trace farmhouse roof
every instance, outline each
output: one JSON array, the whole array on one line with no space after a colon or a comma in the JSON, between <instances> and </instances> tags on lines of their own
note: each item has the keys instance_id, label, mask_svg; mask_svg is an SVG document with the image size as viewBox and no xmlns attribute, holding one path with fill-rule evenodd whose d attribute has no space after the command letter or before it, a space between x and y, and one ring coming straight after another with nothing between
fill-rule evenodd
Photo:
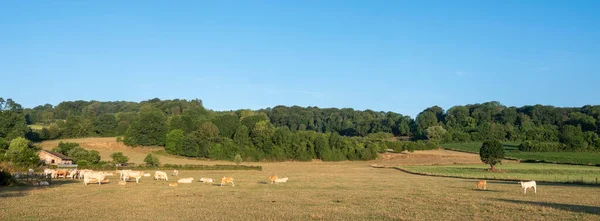
<instances>
[{"instance_id":1,"label":"farmhouse roof","mask_svg":"<svg viewBox=\"0 0 600 221\"><path fill-rule=\"evenodd\" d=\"M48 153L49 154L59 158L63 160L71 160L73 159L60 153L58 153L53 151L41 150Z\"/></svg>"}]
</instances>

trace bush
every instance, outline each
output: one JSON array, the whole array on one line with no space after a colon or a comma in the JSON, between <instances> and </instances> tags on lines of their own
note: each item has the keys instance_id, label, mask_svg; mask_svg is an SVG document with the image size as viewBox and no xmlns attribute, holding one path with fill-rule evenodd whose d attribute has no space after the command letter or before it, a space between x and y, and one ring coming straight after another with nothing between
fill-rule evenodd
<instances>
[{"instance_id":1,"label":"bush","mask_svg":"<svg viewBox=\"0 0 600 221\"><path fill-rule=\"evenodd\" d=\"M114 152L116 153L112 153L110 156L115 164L123 164L128 162L129 158L126 156L124 156L122 152Z\"/></svg>"},{"instance_id":2,"label":"bush","mask_svg":"<svg viewBox=\"0 0 600 221\"><path fill-rule=\"evenodd\" d=\"M242 160L242 158L240 154L237 154L234 159L234 161L237 165L241 164Z\"/></svg>"},{"instance_id":3,"label":"bush","mask_svg":"<svg viewBox=\"0 0 600 221\"><path fill-rule=\"evenodd\" d=\"M80 167L85 167L90 165L90 164L87 160L83 159L78 161L77 160L77 165Z\"/></svg>"},{"instance_id":4,"label":"bush","mask_svg":"<svg viewBox=\"0 0 600 221\"><path fill-rule=\"evenodd\" d=\"M0 171L0 186L8 186L12 184L13 180L12 175L7 171L4 170Z\"/></svg>"},{"instance_id":5,"label":"bush","mask_svg":"<svg viewBox=\"0 0 600 221\"><path fill-rule=\"evenodd\" d=\"M155 167L160 165L160 163L159 158L151 154L148 154L144 160L144 162L148 165L146 166Z\"/></svg>"}]
</instances>

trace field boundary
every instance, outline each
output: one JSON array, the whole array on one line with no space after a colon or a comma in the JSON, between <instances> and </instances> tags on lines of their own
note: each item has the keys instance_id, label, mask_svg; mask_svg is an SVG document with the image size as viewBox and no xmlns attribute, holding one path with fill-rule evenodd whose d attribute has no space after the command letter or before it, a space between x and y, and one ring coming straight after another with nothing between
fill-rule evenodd
<instances>
[{"instance_id":1,"label":"field boundary","mask_svg":"<svg viewBox=\"0 0 600 221\"><path fill-rule=\"evenodd\" d=\"M414 175L428 176L433 177L456 178L461 179L480 180L484 179L485 180L511 181L519 182L520 181L529 181L531 180L519 179L498 178L484 177L463 177L459 176L445 175L426 173L411 171L407 169L399 167L393 166L373 166L373 165L370 167L377 168L382 168L393 169L398 170L402 172ZM585 185L600 186L600 183L589 183L578 181L573 181L556 182L548 181L536 181L537 183L558 184L564 184Z\"/></svg>"}]
</instances>

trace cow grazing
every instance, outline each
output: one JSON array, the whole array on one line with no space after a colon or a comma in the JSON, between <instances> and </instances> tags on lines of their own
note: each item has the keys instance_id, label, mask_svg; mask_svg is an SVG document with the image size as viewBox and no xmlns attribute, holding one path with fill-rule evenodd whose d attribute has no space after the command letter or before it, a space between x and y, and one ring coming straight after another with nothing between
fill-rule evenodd
<instances>
[{"instance_id":1,"label":"cow grazing","mask_svg":"<svg viewBox=\"0 0 600 221\"><path fill-rule=\"evenodd\" d=\"M156 180L164 180L168 181L168 177L166 172L160 171L155 171L154 178Z\"/></svg>"},{"instance_id":2,"label":"cow grazing","mask_svg":"<svg viewBox=\"0 0 600 221\"><path fill-rule=\"evenodd\" d=\"M129 180L129 178L133 178L132 177L136 179L136 183L139 183L139 180L143 177L144 173L141 171L133 171L129 170L127 171L122 171L121 176L122 179L120 180Z\"/></svg>"},{"instance_id":3,"label":"cow grazing","mask_svg":"<svg viewBox=\"0 0 600 221\"><path fill-rule=\"evenodd\" d=\"M226 176L222 177L221 182L221 186L223 186L228 183L231 183L234 188L235 185L233 179L233 177L224 177Z\"/></svg>"},{"instance_id":4,"label":"cow grazing","mask_svg":"<svg viewBox=\"0 0 600 221\"><path fill-rule=\"evenodd\" d=\"M78 174L78 170L76 169L74 170L69 171L68 175L66 176L69 178L74 179L76 178Z\"/></svg>"},{"instance_id":5,"label":"cow grazing","mask_svg":"<svg viewBox=\"0 0 600 221\"><path fill-rule=\"evenodd\" d=\"M275 175L271 175L273 176L269 176L269 180L271 184L275 183L275 181L279 178Z\"/></svg>"},{"instance_id":6,"label":"cow grazing","mask_svg":"<svg viewBox=\"0 0 600 221\"><path fill-rule=\"evenodd\" d=\"M202 178L201 177L200 182L209 183L213 183L214 181L214 179L210 178Z\"/></svg>"},{"instance_id":7,"label":"cow grazing","mask_svg":"<svg viewBox=\"0 0 600 221\"><path fill-rule=\"evenodd\" d=\"M286 177L282 178L279 178L275 180L276 185L278 183L283 183L287 182L288 178Z\"/></svg>"},{"instance_id":8,"label":"cow grazing","mask_svg":"<svg viewBox=\"0 0 600 221\"><path fill-rule=\"evenodd\" d=\"M481 190L486 190L487 188L487 182L485 180L481 180L479 181L478 182L476 188L476 189Z\"/></svg>"},{"instance_id":9,"label":"cow grazing","mask_svg":"<svg viewBox=\"0 0 600 221\"><path fill-rule=\"evenodd\" d=\"M534 181L529 181L527 182L519 182L519 183L523 189L524 191L524 193L525 195L528 188L532 188L534 191L535 194L536 192L536 182Z\"/></svg>"},{"instance_id":10,"label":"cow grazing","mask_svg":"<svg viewBox=\"0 0 600 221\"><path fill-rule=\"evenodd\" d=\"M174 187L178 186L178 183L176 182L172 182L174 183L169 183L169 187Z\"/></svg>"},{"instance_id":11,"label":"cow grazing","mask_svg":"<svg viewBox=\"0 0 600 221\"><path fill-rule=\"evenodd\" d=\"M182 178L177 181L179 183L192 183L192 182L194 178Z\"/></svg>"},{"instance_id":12,"label":"cow grazing","mask_svg":"<svg viewBox=\"0 0 600 221\"><path fill-rule=\"evenodd\" d=\"M86 172L84 176L84 185L86 185L89 183L95 182L97 181L100 186L102 184L100 183L104 180L105 176L103 173L99 172Z\"/></svg>"},{"instance_id":13,"label":"cow grazing","mask_svg":"<svg viewBox=\"0 0 600 221\"><path fill-rule=\"evenodd\" d=\"M173 170L172 176L173 175L174 176L178 176L179 172L178 170Z\"/></svg>"},{"instance_id":14,"label":"cow grazing","mask_svg":"<svg viewBox=\"0 0 600 221\"><path fill-rule=\"evenodd\" d=\"M52 176L55 171L56 170L50 169L44 169L43 173L45 177L48 177L48 175Z\"/></svg>"},{"instance_id":15,"label":"cow grazing","mask_svg":"<svg viewBox=\"0 0 600 221\"><path fill-rule=\"evenodd\" d=\"M55 177L53 178L58 178L62 176L63 178L67 178L68 175L68 171L66 170L58 170L56 171L55 172Z\"/></svg>"}]
</instances>

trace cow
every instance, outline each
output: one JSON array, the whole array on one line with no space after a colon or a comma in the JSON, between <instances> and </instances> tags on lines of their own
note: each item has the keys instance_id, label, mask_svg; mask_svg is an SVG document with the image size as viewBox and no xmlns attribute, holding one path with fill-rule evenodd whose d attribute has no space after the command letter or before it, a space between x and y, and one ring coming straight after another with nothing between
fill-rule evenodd
<instances>
[{"instance_id":1,"label":"cow","mask_svg":"<svg viewBox=\"0 0 600 221\"><path fill-rule=\"evenodd\" d=\"M77 169L69 171L68 176L67 174L67 178L75 179L78 173L78 170Z\"/></svg>"},{"instance_id":2,"label":"cow","mask_svg":"<svg viewBox=\"0 0 600 221\"><path fill-rule=\"evenodd\" d=\"M524 194L526 194L526 190L529 188L533 188L535 194L536 192L536 182L534 181L529 181L527 182L519 182L519 183L523 189L524 190Z\"/></svg>"},{"instance_id":3,"label":"cow","mask_svg":"<svg viewBox=\"0 0 600 221\"><path fill-rule=\"evenodd\" d=\"M275 181L279 178L275 175L271 175L273 176L269 176L269 180L271 184L275 183Z\"/></svg>"},{"instance_id":4,"label":"cow","mask_svg":"<svg viewBox=\"0 0 600 221\"><path fill-rule=\"evenodd\" d=\"M52 169L44 169L43 173L45 177L49 177L47 176L49 175L53 176L51 175L56 171Z\"/></svg>"},{"instance_id":5,"label":"cow","mask_svg":"<svg viewBox=\"0 0 600 221\"><path fill-rule=\"evenodd\" d=\"M177 181L179 183L192 183L192 182L194 178L182 178Z\"/></svg>"},{"instance_id":6,"label":"cow","mask_svg":"<svg viewBox=\"0 0 600 221\"><path fill-rule=\"evenodd\" d=\"M226 176L222 177L221 182L221 187L228 183L231 183L234 188L235 185L233 179L233 177L224 177Z\"/></svg>"},{"instance_id":7,"label":"cow","mask_svg":"<svg viewBox=\"0 0 600 221\"><path fill-rule=\"evenodd\" d=\"M478 181L476 188L476 189L481 190L481 189L486 190L487 188L487 182L485 180L482 180Z\"/></svg>"},{"instance_id":8,"label":"cow","mask_svg":"<svg viewBox=\"0 0 600 221\"><path fill-rule=\"evenodd\" d=\"M136 183L139 183L139 180L143 177L144 173L141 171L134 171L128 170L130 171L122 171L121 176L122 180L129 180L130 177L132 177L136 179Z\"/></svg>"},{"instance_id":9,"label":"cow","mask_svg":"<svg viewBox=\"0 0 600 221\"><path fill-rule=\"evenodd\" d=\"M150 173L146 173L142 176L146 177L150 177L152 175Z\"/></svg>"},{"instance_id":10,"label":"cow","mask_svg":"<svg viewBox=\"0 0 600 221\"><path fill-rule=\"evenodd\" d=\"M201 177L200 182L209 183L213 183L214 181L214 179L210 178L202 178Z\"/></svg>"},{"instance_id":11,"label":"cow","mask_svg":"<svg viewBox=\"0 0 600 221\"><path fill-rule=\"evenodd\" d=\"M84 176L84 185L87 185L88 183L95 182L97 181L100 186L101 184L105 177L104 173L98 172L86 172Z\"/></svg>"},{"instance_id":12,"label":"cow","mask_svg":"<svg viewBox=\"0 0 600 221\"><path fill-rule=\"evenodd\" d=\"M174 187L178 186L178 183L176 182L171 183L167 184L170 186L168 187Z\"/></svg>"},{"instance_id":13,"label":"cow","mask_svg":"<svg viewBox=\"0 0 600 221\"><path fill-rule=\"evenodd\" d=\"M160 171L155 171L154 178L156 180L164 180L168 181L168 177L166 172Z\"/></svg>"},{"instance_id":14,"label":"cow","mask_svg":"<svg viewBox=\"0 0 600 221\"><path fill-rule=\"evenodd\" d=\"M172 175L174 176L178 176L179 171L178 170L174 170Z\"/></svg>"},{"instance_id":15,"label":"cow","mask_svg":"<svg viewBox=\"0 0 600 221\"><path fill-rule=\"evenodd\" d=\"M279 178L275 180L276 185L278 183L283 183L287 182L288 178L286 177L282 178Z\"/></svg>"}]
</instances>

